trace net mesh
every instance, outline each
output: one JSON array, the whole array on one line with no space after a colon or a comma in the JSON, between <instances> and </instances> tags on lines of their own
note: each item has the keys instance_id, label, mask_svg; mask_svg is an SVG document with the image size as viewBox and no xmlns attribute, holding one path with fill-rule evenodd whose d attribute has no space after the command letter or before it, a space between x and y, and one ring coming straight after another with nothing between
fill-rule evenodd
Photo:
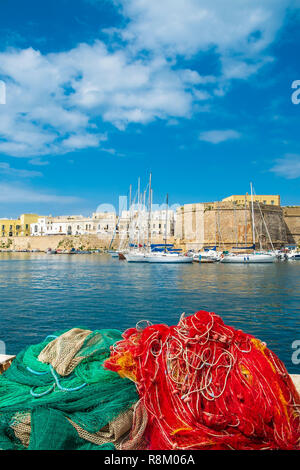
<instances>
[{"instance_id":1,"label":"net mesh","mask_svg":"<svg viewBox=\"0 0 300 470\"><path fill-rule=\"evenodd\" d=\"M101 448L113 449L116 438L113 434L100 445L94 441L84 439L84 433L96 434L106 427L110 430L111 423L128 411L138 399L135 385L129 379L123 380L115 373L103 368L103 361L109 357L110 349L116 341L121 340L121 332L111 329L99 330L92 332L76 328L69 331L57 332L38 344L29 346L18 355L10 367L0 378L0 449L97 449ZM78 429L83 430L79 434Z\"/></svg>"},{"instance_id":2,"label":"net mesh","mask_svg":"<svg viewBox=\"0 0 300 470\"><path fill-rule=\"evenodd\" d=\"M153 325L142 329L131 328L123 334L123 340L116 344L109 359L105 361L104 366L119 373L121 377L128 377L136 382L142 405L147 411L148 419L144 435L147 448L154 449L300 449L300 398L282 362L258 339L225 325L220 317L210 312L200 311L189 317L182 316L177 326L169 327L165 325Z\"/></svg>"}]
</instances>

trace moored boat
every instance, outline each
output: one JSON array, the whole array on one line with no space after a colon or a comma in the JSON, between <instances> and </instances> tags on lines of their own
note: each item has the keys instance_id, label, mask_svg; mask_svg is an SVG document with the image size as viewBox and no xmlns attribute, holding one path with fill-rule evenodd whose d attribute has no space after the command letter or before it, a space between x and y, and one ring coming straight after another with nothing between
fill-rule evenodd
<instances>
[{"instance_id":1,"label":"moored boat","mask_svg":"<svg viewBox=\"0 0 300 470\"><path fill-rule=\"evenodd\" d=\"M275 254L273 253L249 253L241 254L227 253L229 254L222 255L220 261L222 263L240 263L244 264L265 263L273 263L277 258Z\"/></svg>"},{"instance_id":2,"label":"moored boat","mask_svg":"<svg viewBox=\"0 0 300 470\"><path fill-rule=\"evenodd\" d=\"M146 255L146 262L153 263L190 263L194 262L192 257L176 253L161 252L161 253L157 252L159 253L152 253L148 255Z\"/></svg>"},{"instance_id":3,"label":"moored boat","mask_svg":"<svg viewBox=\"0 0 300 470\"><path fill-rule=\"evenodd\" d=\"M129 252L124 254L124 256L127 261L128 262L143 263L148 261L146 254L143 252L136 251L131 251Z\"/></svg>"},{"instance_id":4,"label":"moored boat","mask_svg":"<svg viewBox=\"0 0 300 470\"><path fill-rule=\"evenodd\" d=\"M290 260L300 260L300 252L295 250L292 250L291 252L287 254L287 259Z\"/></svg>"}]
</instances>

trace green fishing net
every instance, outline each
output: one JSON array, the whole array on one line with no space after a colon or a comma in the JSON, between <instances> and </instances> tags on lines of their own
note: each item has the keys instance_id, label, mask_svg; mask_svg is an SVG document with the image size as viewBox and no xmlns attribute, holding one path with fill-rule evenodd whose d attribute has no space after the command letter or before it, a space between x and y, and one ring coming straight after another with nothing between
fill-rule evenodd
<instances>
[{"instance_id":1,"label":"green fishing net","mask_svg":"<svg viewBox=\"0 0 300 470\"><path fill-rule=\"evenodd\" d=\"M88 332L79 350L74 353L73 361L74 369L67 375L61 376L50 363L42 362L37 357L56 339L62 338L66 331L61 331L53 334L40 343L28 347L17 355L11 366L0 378L0 449L114 449L114 443L106 442L100 445L90 442L81 437L86 434L95 435L106 427L118 417L129 410L138 399L135 384L129 380L120 378L117 373L104 369L102 365L104 361L110 354L110 347L116 342L122 339L119 331L110 329ZM27 429L30 429L27 445L18 436L18 428L22 428L22 435L26 436ZM59 344L58 353L64 357L65 349L61 349ZM83 431L80 436L71 421Z\"/></svg>"}]
</instances>

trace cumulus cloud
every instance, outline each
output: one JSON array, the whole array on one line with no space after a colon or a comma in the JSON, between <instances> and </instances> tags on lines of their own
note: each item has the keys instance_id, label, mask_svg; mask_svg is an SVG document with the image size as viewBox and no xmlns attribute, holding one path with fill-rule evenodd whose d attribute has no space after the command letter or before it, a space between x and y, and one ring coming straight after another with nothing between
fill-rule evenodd
<instances>
[{"instance_id":1,"label":"cumulus cloud","mask_svg":"<svg viewBox=\"0 0 300 470\"><path fill-rule=\"evenodd\" d=\"M130 41L135 48L160 51L170 56L178 55L191 56L201 50L206 50L215 47L221 55L238 54L255 57L272 42L283 21L285 10L290 4L290 0L267 0L263 2L259 0L226 0L213 0L172 0L155 1L141 0L114 0L115 4L119 5L129 22L126 28L118 30L124 40Z\"/></svg>"},{"instance_id":2,"label":"cumulus cloud","mask_svg":"<svg viewBox=\"0 0 300 470\"><path fill-rule=\"evenodd\" d=\"M0 78L6 82L6 104L0 107L0 153L18 157L39 157L101 146L104 134L104 123L110 123L121 131L132 123L144 125L157 119L169 121L184 118L191 118L195 112L209 112L210 107L207 103L226 92L226 84L233 79L246 79L263 65L273 59L265 53L282 24L285 11L289 4L289 0L242 0L214 0L165 0L161 2L144 0L110 0L119 8L125 19L121 29L110 31L123 41L117 41L109 48L96 38L94 44L80 44L73 49L64 52L45 54L31 48L20 50L11 49L0 53ZM189 58L201 51L213 53L220 66L220 74L216 76L185 67L180 57Z\"/></svg>"},{"instance_id":3,"label":"cumulus cloud","mask_svg":"<svg viewBox=\"0 0 300 470\"><path fill-rule=\"evenodd\" d=\"M218 144L225 141L234 139L238 139L242 136L241 135L240 133L234 130L230 129L226 130L213 130L202 132L199 136L199 140L200 140L215 144Z\"/></svg>"},{"instance_id":4,"label":"cumulus cloud","mask_svg":"<svg viewBox=\"0 0 300 470\"><path fill-rule=\"evenodd\" d=\"M279 176L283 177L287 179L295 179L300 177L300 154L286 154L283 158L277 159L274 166L269 170Z\"/></svg>"},{"instance_id":5,"label":"cumulus cloud","mask_svg":"<svg viewBox=\"0 0 300 470\"><path fill-rule=\"evenodd\" d=\"M196 87L206 80L195 71L183 70L179 73L171 68L169 63L162 57L142 60L131 57L126 49L109 52L103 42L97 41L92 45L82 44L68 52L44 55L32 49L22 50L12 50L0 54L0 73L7 78L7 104L1 108L0 121L0 152L13 156L30 157L54 154L90 147L97 147L104 139L104 133L99 133L99 129L93 121L99 117L120 129L125 129L128 124L133 123L145 124L158 118L162 119L190 117L194 102L210 97Z\"/></svg>"},{"instance_id":6,"label":"cumulus cloud","mask_svg":"<svg viewBox=\"0 0 300 470\"><path fill-rule=\"evenodd\" d=\"M37 177L42 176L42 173L37 171L32 170L28 170L12 168L9 164L4 162L0 162L0 174L11 177L28 178Z\"/></svg>"},{"instance_id":7,"label":"cumulus cloud","mask_svg":"<svg viewBox=\"0 0 300 470\"><path fill-rule=\"evenodd\" d=\"M45 203L70 204L75 202L79 202L81 199L77 197L71 196L62 196L54 194L49 194L32 189L15 185L13 191L10 184L0 183L0 202L5 203Z\"/></svg>"}]
</instances>

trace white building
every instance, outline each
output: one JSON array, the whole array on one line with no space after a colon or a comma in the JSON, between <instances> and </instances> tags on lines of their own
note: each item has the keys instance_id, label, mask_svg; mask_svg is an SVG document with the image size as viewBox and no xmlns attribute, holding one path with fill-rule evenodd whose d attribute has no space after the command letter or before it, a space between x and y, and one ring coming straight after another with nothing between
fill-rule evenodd
<instances>
[{"instance_id":1,"label":"white building","mask_svg":"<svg viewBox=\"0 0 300 470\"><path fill-rule=\"evenodd\" d=\"M170 209L166 215L166 210L156 210L151 213L151 220L149 221L149 212L140 210L134 210L130 211L123 211L120 218L113 212L103 212L93 213L91 217L85 217L81 215L65 216L51 217L53 216L40 217L37 222L30 225L30 232L31 236L68 235L77 235L96 234L100 236L104 236L111 237L116 234L123 238L133 238L137 236L147 237L149 229L149 223L150 221L150 232L152 238L164 237L166 232L168 237L174 235L175 223L175 213Z\"/></svg>"},{"instance_id":2,"label":"white building","mask_svg":"<svg viewBox=\"0 0 300 470\"><path fill-rule=\"evenodd\" d=\"M67 216L51 217L51 216L39 218L37 223L31 224L31 236L67 235L105 234L109 235L113 233L116 224L115 214L97 214L91 218L80 216Z\"/></svg>"}]
</instances>

